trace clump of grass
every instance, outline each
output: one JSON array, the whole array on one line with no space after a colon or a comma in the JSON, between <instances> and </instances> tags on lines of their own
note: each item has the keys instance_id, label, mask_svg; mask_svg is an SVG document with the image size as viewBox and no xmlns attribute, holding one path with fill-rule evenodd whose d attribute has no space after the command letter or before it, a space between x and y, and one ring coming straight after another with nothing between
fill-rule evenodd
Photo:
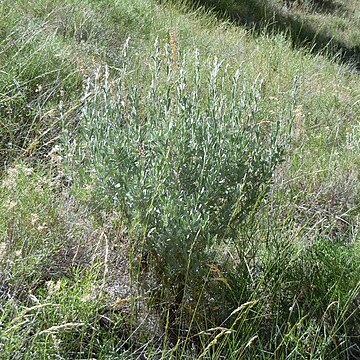
<instances>
[{"instance_id":1,"label":"clump of grass","mask_svg":"<svg viewBox=\"0 0 360 360\"><path fill-rule=\"evenodd\" d=\"M71 198L63 192L61 185L61 178L55 176L56 171L44 170L41 166L31 167L23 163L18 163L7 169L0 179L0 245L1 249L0 262L0 284L7 290L8 296L22 298L43 285L44 281L64 276L71 276L72 269L79 267L89 267L98 253L94 251L96 238L94 234L96 232L90 218L86 212L79 209L71 202Z\"/></svg>"},{"instance_id":2,"label":"clump of grass","mask_svg":"<svg viewBox=\"0 0 360 360\"><path fill-rule=\"evenodd\" d=\"M9 10L8 14L1 14L2 25L6 33L0 39L1 46L0 57L3 65L0 75L0 90L2 97L0 104L1 128L0 132L1 166L11 163L12 159L18 156L45 155L57 141L68 105L80 91L82 82L72 50L55 34L48 31L46 22L31 18L26 20L18 15L15 10Z\"/></svg>"},{"instance_id":3,"label":"clump of grass","mask_svg":"<svg viewBox=\"0 0 360 360\"><path fill-rule=\"evenodd\" d=\"M293 239L274 239L266 246L266 250L257 256L256 263L246 258L247 266L238 265L223 272L228 285L221 283L222 291L221 305L231 301L234 310L226 321L220 325L229 331L215 348L217 355L213 358L219 358L223 351L235 360L241 354L246 358L258 357L265 358L269 356L276 358L299 357L309 358L314 357L323 359L330 358L339 359L357 352L358 344L357 334L358 302L360 280L358 273L359 262L357 245L346 245L321 239L305 248ZM263 248L262 244L257 244L258 248Z\"/></svg>"},{"instance_id":4,"label":"clump of grass","mask_svg":"<svg viewBox=\"0 0 360 360\"><path fill-rule=\"evenodd\" d=\"M67 92L71 91L67 85L75 86L81 84L75 74L70 74L62 67L70 64L60 64L58 57L54 54L47 54L43 50L41 54L34 55L30 71L38 71L38 74L25 75L22 80L14 67L3 76L2 91L4 95L0 110L5 122L1 132L2 163L8 163L16 156L26 156L35 154L45 155L57 141L61 127L61 113L57 105L67 101ZM43 64L45 61L50 67L49 72L44 72ZM52 69L49 60L52 56L54 61ZM28 61L32 56L26 55ZM26 71L24 63L22 71ZM15 61L20 61L19 56ZM40 49L34 49L36 53ZM67 78L69 83L65 84ZM48 50L52 52L53 48Z\"/></svg>"},{"instance_id":5,"label":"clump of grass","mask_svg":"<svg viewBox=\"0 0 360 360\"><path fill-rule=\"evenodd\" d=\"M6 302L3 298L0 314L0 320L2 325L0 331L0 349L3 359L21 359L30 357L41 358L83 358L106 357L117 352L124 352L128 349L122 349L121 339L124 323L121 316L111 316L112 329L106 328L106 321L111 321L104 314L102 299L103 295L97 286L98 280L94 271L78 271L72 279L62 278L46 282L41 288L37 289L26 302L15 299Z\"/></svg>"},{"instance_id":6,"label":"clump of grass","mask_svg":"<svg viewBox=\"0 0 360 360\"><path fill-rule=\"evenodd\" d=\"M0 236L2 247L1 265L2 271L1 279L10 282L11 286L21 291L26 291L37 284L50 256L55 252L59 245L57 241L62 230L61 225L58 221L58 211L57 204L53 202L54 197L51 179L41 175L32 168L22 165L17 165L8 169L0 184L0 196L1 200L0 215Z\"/></svg>"},{"instance_id":7,"label":"clump of grass","mask_svg":"<svg viewBox=\"0 0 360 360\"><path fill-rule=\"evenodd\" d=\"M18 162L4 172L0 178L0 351L2 359L20 359L31 357L91 358L95 356L105 356L121 351L132 351L126 343L131 334L131 321L129 317L125 322L121 313L106 310L110 295L110 274L108 274L108 244L103 244L103 237L96 229L88 213L76 207L69 196L63 193L60 180L53 173L38 166L34 167ZM124 280L123 287L129 286Z\"/></svg>"}]
</instances>

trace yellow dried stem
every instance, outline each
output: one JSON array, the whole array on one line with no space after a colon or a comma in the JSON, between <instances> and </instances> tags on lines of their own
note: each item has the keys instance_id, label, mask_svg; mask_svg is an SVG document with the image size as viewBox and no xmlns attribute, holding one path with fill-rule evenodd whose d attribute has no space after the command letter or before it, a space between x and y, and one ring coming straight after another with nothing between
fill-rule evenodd
<instances>
[{"instance_id":1,"label":"yellow dried stem","mask_svg":"<svg viewBox=\"0 0 360 360\"><path fill-rule=\"evenodd\" d=\"M175 35L173 31L169 31L169 42L171 50L171 57L172 61L173 69L178 69L178 47Z\"/></svg>"}]
</instances>

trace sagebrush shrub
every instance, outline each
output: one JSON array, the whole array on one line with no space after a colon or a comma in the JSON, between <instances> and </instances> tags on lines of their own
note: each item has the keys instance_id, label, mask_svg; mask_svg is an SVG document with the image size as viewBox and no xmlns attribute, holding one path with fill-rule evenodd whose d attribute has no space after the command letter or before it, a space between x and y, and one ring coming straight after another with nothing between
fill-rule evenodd
<instances>
[{"instance_id":1,"label":"sagebrush shrub","mask_svg":"<svg viewBox=\"0 0 360 360\"><path fill-rule=\"evenodd\" d=\"M108 70L98 72L92 85L89 80L87 99L84 109L77 152L80 156L78 163L83 180L91 182L99 199L106 199L114 206L121 208L127 219L135 248L145 254L155 272L169 288L176 282L176 289L199 280L208 269L209 259L215 244L233 239L238 226L260 203L267 191L275 168L283 158L285 145L283 133L280 126L283 120L280 113L276 119L264 118L261 109L262 83L260 79L251 84L241 77L240 69L231 75L227 67L215 58L206 71L200 71L200 60L198 52L194 58L183 62L180 68L172 66L172 57L168 49L163 54L156 42L148 74L149 82L140 85L129 82L130 71L125 55L123 68L119 70L116 81L111 81ZM193 66L188 65L193 59Z\"/></svg>"}]
</instances>

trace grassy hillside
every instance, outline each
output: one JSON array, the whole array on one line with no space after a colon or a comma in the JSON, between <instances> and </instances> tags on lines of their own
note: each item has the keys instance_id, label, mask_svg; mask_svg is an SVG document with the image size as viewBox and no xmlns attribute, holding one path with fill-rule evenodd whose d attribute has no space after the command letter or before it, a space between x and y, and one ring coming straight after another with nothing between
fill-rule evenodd
<instances>
[{"instance_id":1,"label":"grassy hillside","mask_svg":"<svg viewBox=\"0 0 360 360\"><path fill-rule=\"evenodd\" d=\"M250 28L255 27L258 31L275 32L280 31L286 34L295 46L306 46L314 52L325 52L343 62L347 63L352 68L359 69L360 59L359 6L358 1L318 0L274 0L260 1L256 0L248 1L233 1L223 0L219 1L207 0L201 0L194 4L200 3L206 7L215 10L219 14L234 21Z\"/></svg>"},{"instance_id":2,"label":"grassy hillside","mask_svg":"<svg viewBox=\"0 0 360 360\"><path fill-rule=\"evenodd\" d=\"M360 259L359 245L360 85L357 72L323 52L314 54L307 47L295 47L286 33L254 31L218 18L206 8L194 8L182 3L146 0L1 1L0 12L0 359L182 359L352 359L360 355L359 329ZM281 27L293 33L293 18L348 49L358 47L358 9L355 2L324 2L276 3L248 6L248 2L218 2L219 10L250 21L261 21L269 14L286 14L288 22L276 18ZM308 38L322 48L320 38Z\"/></svg>"}]
</instances>

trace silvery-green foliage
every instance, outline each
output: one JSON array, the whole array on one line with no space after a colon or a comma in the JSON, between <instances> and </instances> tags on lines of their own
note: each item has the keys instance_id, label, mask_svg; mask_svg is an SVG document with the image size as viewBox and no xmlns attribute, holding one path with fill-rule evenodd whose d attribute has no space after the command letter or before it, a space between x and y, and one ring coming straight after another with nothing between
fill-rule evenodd
<instances>
[{"instance_id":1,"label":"silvery-green foliage","mask_svg":"<svg viewBox=\"0 0 360 360\"><path fill-rule=\"evenodd\" d=\"M149 63L149 86L144 89L131 82L131 72L125 55L123 68L118 70L116 82L111 82L107 69L99 71L89 88L81 125L77 159L83 171L83 179L93 185L96 193L109 200L113 205L122 209L135 236L133 240L152 259L156 269L169 282L202 273L213 245L222 241L231 241L243 220L258 207L267 191L275 168L283 158L285 136L281 129L284 120L281 114L276 118L264 118L261 111L262 82L260 77L251 84L241 77L241 67L233 75L222 62L215 58L204 72L200 66L200 57L197 51L192 57L184 57L181 66L172 63L168 48L162 53L156 41L153 55Z\"/></svg>"}]
</instances>

